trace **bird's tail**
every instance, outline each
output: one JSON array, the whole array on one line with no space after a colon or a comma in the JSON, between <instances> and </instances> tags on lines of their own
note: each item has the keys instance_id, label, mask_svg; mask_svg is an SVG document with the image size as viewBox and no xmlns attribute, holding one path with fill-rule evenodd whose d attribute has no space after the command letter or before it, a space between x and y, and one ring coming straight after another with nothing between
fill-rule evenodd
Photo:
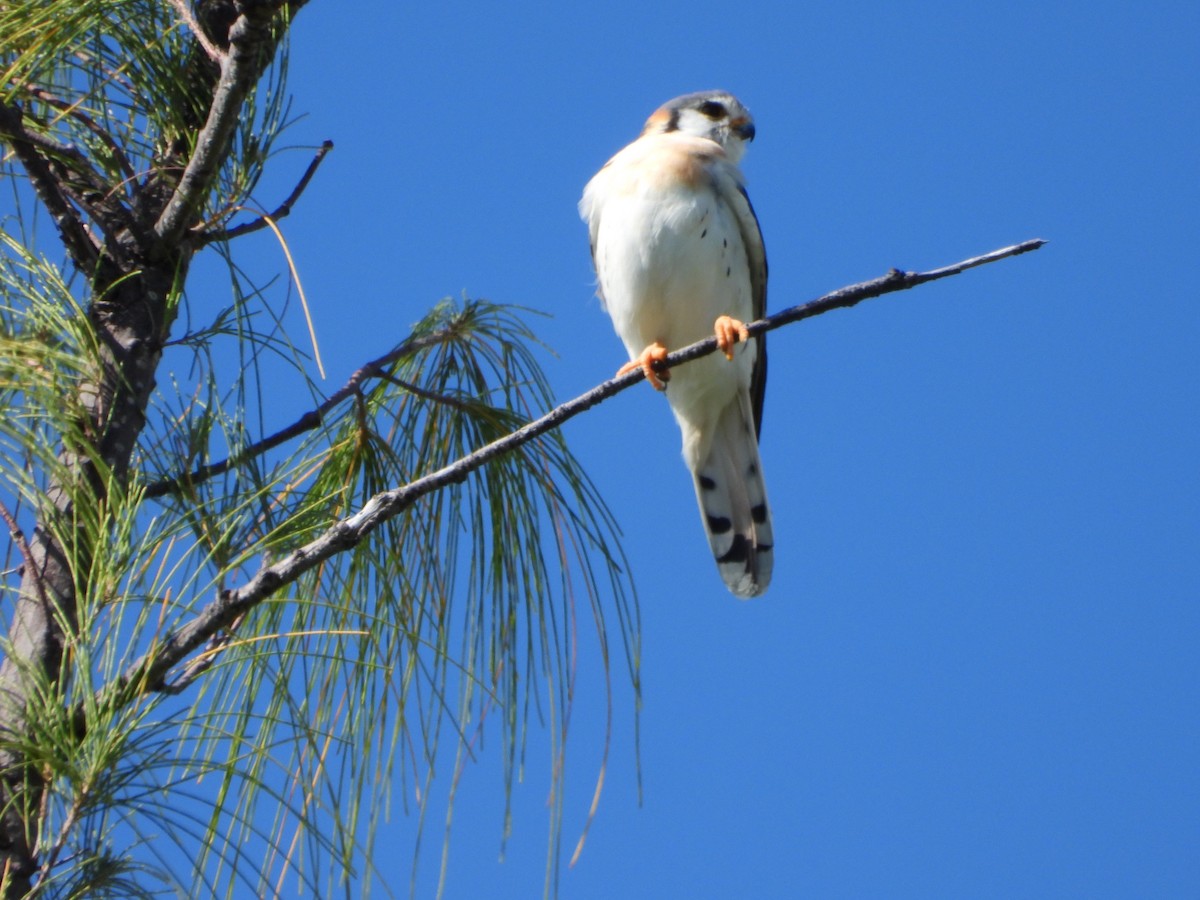
<instances>
[{"instance_id":1,"label":"bird's tail","mask_svg":"<svg viewBox=\"0 0 1200 900\"><path fill-rule=\"evenodd\" d=\"M695 487L703 524L721 576L732 593L744 600L762 594L769 584L773 566L773 541L771 517L763 479L756 435L748 397L740 396L726 406L719 419L706 457L694 471Z\"/></svg>"}]
</instances>

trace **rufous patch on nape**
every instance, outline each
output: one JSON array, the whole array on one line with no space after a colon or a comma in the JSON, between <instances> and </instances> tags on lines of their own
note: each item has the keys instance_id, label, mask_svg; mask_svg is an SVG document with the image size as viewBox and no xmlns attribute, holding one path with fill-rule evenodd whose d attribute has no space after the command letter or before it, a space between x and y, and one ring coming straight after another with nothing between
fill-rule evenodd
<instances>
[{"instance_id":1,"label":"rufous patch on nape","mask_svg":"<svg viewBox=\"0 0 1200 900\"><path fill-rule=\"evenodd\" d=\"M761 231L737 164L756 131L749 111L728 92L710 91L685 95L667 102L649 117L639 137L619 152L588 182L578 208L588 226L599 294L631 359L619 372L641 367L653 387L664 391L682 432L684 460L691 472L703 524L720 573L729 590L741 599L761 595L769 584L773 563L772 524L758 447L766 376L765 337L750 338L744 323L764 316L767 266ZM722 351L659 373L654 367L667 353L715 334Z\"/></svg>"}]
</instances>

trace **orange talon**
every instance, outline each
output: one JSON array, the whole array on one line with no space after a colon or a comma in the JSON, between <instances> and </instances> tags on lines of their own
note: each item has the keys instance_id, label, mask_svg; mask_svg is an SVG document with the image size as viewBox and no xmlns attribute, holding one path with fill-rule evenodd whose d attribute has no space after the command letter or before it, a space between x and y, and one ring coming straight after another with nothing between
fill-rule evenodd
<instances>
[{"instance_id":1,"label":"orange talon","mask_svg":"<svg viewBox=\"0 0 1200 900\"><path fill-rule=\"evenodd\" d=\"M739 341L745 343L751 338L747 326L741 321L726 315L722 315L715 320L714 329L718 347L725 355L728 360L732 360L735 343Z\"/></svg>"},{"instance_id":2,"label":"orange talon","mask_svg":"<svg viewBox=\"0 0 1200 900\"><path fill-rule=\"evenodd\" d=\"M655 342L645 348L639 356L620 367L615 376L619 377L639 368L643 371L648 382L657 390L661 391L665 390L665 382L669 380L669 371L656 372L652 365L665 361L669 351L660 343Z\"/></svg>"}]
</instances>

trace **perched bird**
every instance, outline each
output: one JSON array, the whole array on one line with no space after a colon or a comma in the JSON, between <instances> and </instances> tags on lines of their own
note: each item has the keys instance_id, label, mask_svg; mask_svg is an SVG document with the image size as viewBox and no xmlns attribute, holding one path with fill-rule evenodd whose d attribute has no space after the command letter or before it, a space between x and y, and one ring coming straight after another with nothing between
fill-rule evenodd
<instances>
[{"instance_id":1,"label":"perched bird","mask_svg":"<svg viewBox=\"0 0 1200 900\"><path fill-rule=\"evenodd\" d=\"M632 359L617 374L641 367L652 386L664 391L682 432L684 460L692 473L703 524L723 581L737 597L750 598L766 591L773 566L772 527L758 449L766 374L765 338L750 339L744 322L764 315L767 266L759 224L746 193L738 164L755 130L749 111L729 92L709 91L685 95L669 101L650 116L639 137L611 159L586 185L578 210L588 225L599 295ZM714 334L725 357L715 353L661 373L652 367L670 352Z\"/></svg>"}]
</instances>

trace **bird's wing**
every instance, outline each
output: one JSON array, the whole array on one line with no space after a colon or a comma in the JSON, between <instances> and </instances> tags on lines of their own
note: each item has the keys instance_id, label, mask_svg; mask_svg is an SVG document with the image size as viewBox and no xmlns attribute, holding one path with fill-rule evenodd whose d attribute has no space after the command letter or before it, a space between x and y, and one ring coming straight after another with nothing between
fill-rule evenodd
<instances>
[{"instance_id":1,"label":"bird's wing","mask_svg":"<svg viewBox=\"0 0 1200 900\"><path fill-rule=\"evenodd\" d=\"M744 186L740 180L732 177L717 177L716 189L723 200L734 213L741 233L743 244L746 249L750 277L754 319L762 318L766 312L766 296L768 269L765 247L757 217ZM751 378L750 391L756 435L761 433L767 369L766 343L765 334L756 337L758 349L757 356Z\"/></svg>"}]
</instances>

